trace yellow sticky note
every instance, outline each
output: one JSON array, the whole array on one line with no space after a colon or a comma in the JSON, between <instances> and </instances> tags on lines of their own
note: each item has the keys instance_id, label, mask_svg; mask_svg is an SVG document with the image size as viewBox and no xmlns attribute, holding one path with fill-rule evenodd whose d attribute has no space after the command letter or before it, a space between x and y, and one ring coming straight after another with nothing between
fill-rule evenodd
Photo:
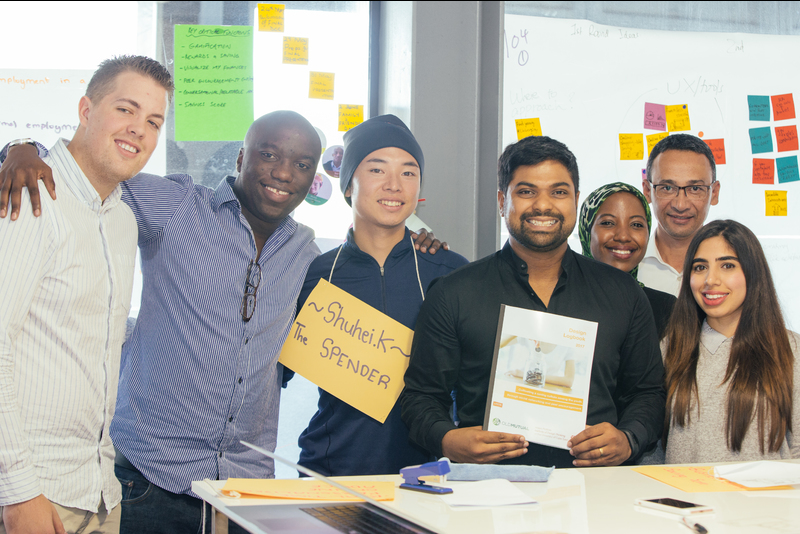
<instances>
[{"instance_id":1,"label":"yellow sticky note","mask_svg":"<svg viewBox=\"0 0 800 534\"><path fill-rule=\"evenodd\" d=\"M531 118L527 119L516 119L515 122L517 134L517 139L520 140L529 136L541 136L542 132L539 118Z\"/></svg>"},{"instance_id":2,"label":"yellow sticky note","mask_svg":"<svg viewBox=\"0 0 800 534\"><path fill-rule=\"evenodd\" d=\"M689 493L708 492L753 491L784 489L792 489L792 486L775 486L767 488L748 488L721 478L714 478L714 468L710 466L703 466L654 465L636 467L632 470Z\"/></svg>"},{"instance_id":3,"label":"yellow sticky note","mask_svg":"<svg viewBox=\"0 0 800 534\"><path fill-rule=\"evenodd\" d=\"M233 491L249 497L260 497L303 500L340 501L364 501L356 497L326 483L313 479L245 479L229 478L221 491L226 494ZM376 500L383 501L389 501L394 499L395 485L390 481L365 481L350 480L344 481L336 480L341 484Z\"/></svg>"},{"instance_id":4,"label":"yellow sticky note","mask_svg":"<svg viewBox=\"0 0 800 534\"><path fill-rule=\"evenodd\" d=\"M765 196L766 216L788 216L787 197L787 191L769 191L769 190L765 192Z\"/></svg>"},{"instance_id":5,"label":"yellow sticky note","mask_svg":"<svg viewBox=\"0 0 800 534\"><path fill-rule=\"evenodd\" d=\"M284 15L285 5L281 4L258 4L258 13L259 31L272 32L284 32Z\"/></svg>"},{"instance_id":6,"label":"yellow sticky note","mask_svg":"<svg viewBox=\"0 0 800 534\"><path fill-rule=\"evenodd\" d=\"M283 37L283 63L285 64L308 65L308 60L309 54L308 49L309 39L307 38L289 37Z\"/></svg>"},{"instance_id":7,"label":"yellow sticky note","mask_svg":"<svg viewBox=\"0 0 800 534\"><path fill-rule=\"evenodd\" d=\"M279 361L329 393L383 424L404 387L404 374L408 364L413 334L412 330L321 278L300 311L280 354Z\"/></svg>"},{"instance_id":8,"label":"yellow sticky note","mask_svg":"<svg viewBox=\"0 0 800 534\"><path fill-rule=\"evenodd\" d=\"M620 156L620 160L639 160L643 159L643 134L619 134Z\"/></svg>"},{"instance_id":9,"label":"yellow sticky note","mask_svg":"<svg viewBox=\"0 0 800 534\"><path fill-rule=\"evenodd\" d=\"M691 129L689 116L688 105L683 104L681 105L672 105L665 106L667 125L668 132L679 131L687 131Z\"/></svg>"},{"instance_id":10,"label":"yellow sticky note","mask_svg":"<svg viewBox=\"0 0 800 534\"><path fill-rule=\"evenodd\" d=\"M363 122L363 105L355 105L339 104L339 122L338 131L347 131Z\"/></svg>"},{"instance_id":11,"label":"yellow sticky note","mask_svg":"<svg viewBox=\"0 0 800 534\"><path fill-rule=\"evenodd\" d=\"M334 73L315 72L311 71L310 74L309 97L310 98L333 100L334 96Z\"/></svg>"},{"instance_id":12,"label":"yellow sticky note","mask_svg":"<svg viewBox=\"0 0 800 534\"><path fill-rule=\"evenodd\" d=\"M648 158L652 150L658 142L665 138L669 135L666 131L661 133L647 135L646 137L648 152Z\"/></svg>"}]
</instances>

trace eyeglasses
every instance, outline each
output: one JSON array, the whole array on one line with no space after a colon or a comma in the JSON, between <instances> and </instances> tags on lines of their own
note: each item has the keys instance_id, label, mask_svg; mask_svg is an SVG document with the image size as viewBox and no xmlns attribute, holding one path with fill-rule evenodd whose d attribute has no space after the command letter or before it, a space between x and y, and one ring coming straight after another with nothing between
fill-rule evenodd
<instances>
[{"instance_id":1,"label":"eyeglasses","mask_svg":"<svg viewBox=\"0 0 800 534\"><path fill-rule=\"evenodd\" d=\"M713 181L711 185L697 185L679 186L668 184L651 184L655 192L656 198L665 200L677 198L682 189L685 193L686 197L693 200L707 200L710 190L713 186Z\"/></svg>"},{"instance_id":2,"label":"eyeglasses","mask_svg":"<svg viewBox=\"0 0 800 534\"><path fill-rule=\"evenodd\" d=\"M256 306L256 293L261 280L261 266L256 262L251 260L248 269L245 290L241 307L241 314L244 322L248 322L253 316Z\"/></svg>"}]
</instances>

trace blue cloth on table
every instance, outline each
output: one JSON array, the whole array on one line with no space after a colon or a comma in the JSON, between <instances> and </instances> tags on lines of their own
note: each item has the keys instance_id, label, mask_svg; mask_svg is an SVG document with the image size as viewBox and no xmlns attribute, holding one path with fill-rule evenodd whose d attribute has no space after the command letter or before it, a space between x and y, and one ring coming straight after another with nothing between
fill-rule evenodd
<instances>
[{"instance_id":1,"label":"blue cloth on table","mask_svg":"<svg viewBox=\"0 0 800 534\"><path fill-rule=\"evenodd\" d=\"M522 465L498 465L466 464L450 463L451 470L447 477L448 480L459 481L472 481L494 479L504 479L514 482L546 482L553 471L555 467L526 466Z\"/></svg>"}]
</instances>

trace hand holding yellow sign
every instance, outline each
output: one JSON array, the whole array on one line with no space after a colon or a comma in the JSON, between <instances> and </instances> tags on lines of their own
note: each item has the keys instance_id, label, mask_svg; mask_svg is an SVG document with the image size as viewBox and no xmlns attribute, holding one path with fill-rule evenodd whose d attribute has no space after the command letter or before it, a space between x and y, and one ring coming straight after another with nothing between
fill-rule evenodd
<instances>
[{"instance_id":1,"label":"hand holding yellow sign","mask_svg":"<svg viewBox=\"0 0 800 534\"><path fill-rule=\"evenodd\" d=\"M408 363L413 335L412 330L324 280L322 278L301 309L278 359L282 364L303 376L324 390L383 424L405 385L403 379Z\"/></svg>"}]
</instances>

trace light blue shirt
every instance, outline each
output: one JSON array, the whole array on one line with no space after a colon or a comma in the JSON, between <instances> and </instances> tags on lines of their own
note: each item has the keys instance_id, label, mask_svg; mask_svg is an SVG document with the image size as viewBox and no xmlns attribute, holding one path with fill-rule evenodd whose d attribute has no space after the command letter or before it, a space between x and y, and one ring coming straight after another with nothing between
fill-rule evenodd
<instances>
[{"instance_id":1,"label":"light blue shirt","mask_svg":"<svg viewBox=\"0 0 800 534\"><path fill-rule=\"evenodd\" d=\"M275 449L282 373L276 360L294 319L296 302L308 266L319 253L312 230L287 217L267 241L258 260L262 271L255 311L249 322L243 321L240 309L245 290L248 267L257 254L255 240L232 189L234 177L226 177L215 190L194 183L189 175L174 175L164 178L141 174L123 184L123 200L132 208L138 222L143 282L141 308L133 333L123 348L117 411L110 428L115 447L152 483L173 493L190 493L191 480L249 477L268 478L274 476L272 461L238 443L241 439L271 450Z\"/></svg>"}]
</instances>

